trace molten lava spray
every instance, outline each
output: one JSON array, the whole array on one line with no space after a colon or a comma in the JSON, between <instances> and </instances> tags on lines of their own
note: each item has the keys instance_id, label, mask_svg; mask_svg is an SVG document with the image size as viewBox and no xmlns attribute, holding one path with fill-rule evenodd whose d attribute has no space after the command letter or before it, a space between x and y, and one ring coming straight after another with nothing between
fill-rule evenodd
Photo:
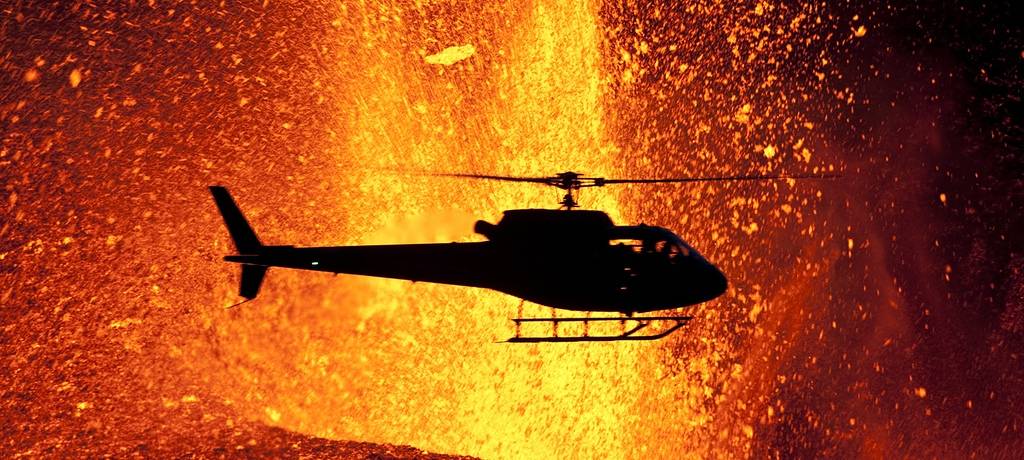
<instances>
[{"instance_id":1,"label":"molten lava spray","mask_svg":"<svg viewBox=\"0 0 1024 460\"><path fill-rule=\"evenodd\" d=\"M1019 94L1019 31L980 7L975 34L954 20L933 31L916 19L942 11L802 2L657 2L638 5L540 0L503 4L424 2L266 2L250 5L157 2L41 4L29 1L2 7L3 69L0 252L3 456L126 455L422 455L412 448L493 458L646 458L776 456L1007 456L1021 445L1021 372L1024 252L1012 231L1021 219L1001 215L1020 204L1019 159L1020 128L1008 115ZM506 345L520 300L492 292L459 287L271 269L258 300L237 307L238 270L220 259L233 250L205 186L228 185L264 243L302 246L480 240L470 232L475 218L497 221L503 209L554 206L560 194L545 188L424 176L424 172L546 176L566 169L616 178L843 171L841 180L716 183L587 190L583 206L607 211L618 224L645 223L672 228L728 274L731 290L721 298L686 311L697 319L665 341L638 343ZM1017 37L977 52L986 35ZM525 316L550 316L552 310L526 303Z\"/></svg>"},{"instance_id":2,"label":"molten lava spray","mask_svg":"<svg viewBox=\"0 0 1024 460\"><path fill-rule=\"evenodd\" d=\"M206 310L219 339L215 347L246 364L206 370L219 394L241 402L247 416L318 436L410 444L429 450L504 457L624 456L636 447L638 409L654 403L644 380L657 363L643 355L652 345L510 346L494 343L511 335L508 317L515 313L519 300L492 292L408 282L275 273L264 296L282 301L281 309ZM344 134L331 149L340 164L331 174L350 195L322 214L333 223L315 243L391 243L469 239L474 216L497 220L500 210L525 206L549 206L559 198L552 190L459 182L387 172L386 167L423 171L497 171L514 175L559 170L610 171L613 161L602 116L602 39L594 4L551 2L497 9L400 12L402 19L367 14L339 64L361 75L344 81L336 131ZM459 62L432 64L432 58L467 42L475 52ZM617 213L612 196L594 194L587 203ZM251 394L263 381L278 381L283 388ZM233 283L224 283L221 304L234 301ZM281 329L280 335L253 331L252 322ZM205 341L191 347L197 358L213 352ZM278 225L305 233L309 219ZM312 298L309 282L297 283L298 278L317 279L317 294ZM548 309L527 305L527 314L551 315ZM317 299L311 304L292 307L296 299ZM454 24L443 28L427 27L440 20ZM275 350L273 360L253 350ZM291 235L264 233L283 242ZM282 320L303 330L290 332ZM470 22L483 27L462 31Z\"/></svg>"}]
</instances>

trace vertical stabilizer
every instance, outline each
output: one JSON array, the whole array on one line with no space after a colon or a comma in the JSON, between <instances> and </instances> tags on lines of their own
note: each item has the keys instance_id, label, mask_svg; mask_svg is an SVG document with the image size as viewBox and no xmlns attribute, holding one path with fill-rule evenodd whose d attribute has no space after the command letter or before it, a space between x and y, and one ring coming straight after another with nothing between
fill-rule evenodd
<instances>
[{"instance_id":1,"label":"vertical stabilizer","mask_svg":"<svg viewBox=\"0 0 1024 460\"><path fill-rule=\"evenodd\" d=\"M266 273L269 267L260 265L251 265L243 264L241 267L241 278L239 294L243 297L250 300L256 297L258 293Z\"/></svg>"},{"instance_id":2,"label":"vertical stabilizer","mask_svg":"<svg viewBox=\"0 0 1024 460\"><path fill-rule=\"evenodd\" d=\"M226 188L219 186L210 186L210 191L228 230L238 253L244 255L258 253L263 246Z\"/></svg>"},{"instance_id":3,"label":"vertical stabilizer","mask_svg":"<svg viewBox=\"0 0 1024 460\"><path fill-rule=\"evenodd\" d=\"M219 186L210 186L210 191L228 230L237 252L241 255L255 255L259 254L263 246L226 188ZM239 293L242 297L250 300L256 297L269 267L261 265L242 263L241 268L241 277Z\"/></svg>"}]
</instances>

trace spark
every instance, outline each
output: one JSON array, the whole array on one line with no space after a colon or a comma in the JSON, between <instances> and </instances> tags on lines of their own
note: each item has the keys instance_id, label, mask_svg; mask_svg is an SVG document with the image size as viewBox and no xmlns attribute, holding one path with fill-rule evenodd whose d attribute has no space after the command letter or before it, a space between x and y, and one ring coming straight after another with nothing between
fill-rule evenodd
<instances>
[{"instance_id":1,"label":"spark","mask_svg":"<svg viewBox=\"0 0 1024 460\"><path fill-rule=\"evenodd\" d=\"M80 69L75 69L70 72L69 77L69 83L72 88L77 88L82 80L82 74Z\"/></svg>"}]
</instances>

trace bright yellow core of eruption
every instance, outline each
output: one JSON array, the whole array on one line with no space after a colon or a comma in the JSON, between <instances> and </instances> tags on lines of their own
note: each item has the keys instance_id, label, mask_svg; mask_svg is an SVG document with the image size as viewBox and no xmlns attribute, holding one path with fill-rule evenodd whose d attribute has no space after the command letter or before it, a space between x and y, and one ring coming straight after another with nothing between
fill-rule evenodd
<instances>
[{"instance_id":1,"label":"bright yellow core of eruption","mask_svg":"<svg viewBox=\"0 0 1024 460\"><path fill-rule=\"evenodd\" d=\"M679 381L663 382L660 343L510 345L496 343L514 332L508 319L517 313L518 299L484 290L345 276L336 277L271 269L261 305L230 318L220 312L210 313L225 347L238 356L221 391L243 414L270 424L323 437L411 445L429 451L468 454L489 458L605 458L678 456L679 442L709 421L700 408L703 389ZM568 170L616 175L614 150L603 118L605 83L601 29L596 5L586 2L539 1L511 15L518 23L494 33L489 43L448 42L426 45L415 53L398 53L414 30L384 14L370 25L346 66L361 66L368 77L343 90L352 92L358 107L339 107L337 163L370 167L336 172L355 196L337 211L342 227L316 241L302 240L301 229L292 229L297 244L367 244L479 239L470 233L474 218L496 221L503 209L553 206L560 194L553 190L512 185L411 178L374 171L373 167L511 174L545 174ZM624 221L611 191L583 194L583 206L607 211L618 222ZM526 304L525 316L551 316L550 309ZM233 287L224 289L225 302L234 297Z\"/></svg>"}]
</instances>

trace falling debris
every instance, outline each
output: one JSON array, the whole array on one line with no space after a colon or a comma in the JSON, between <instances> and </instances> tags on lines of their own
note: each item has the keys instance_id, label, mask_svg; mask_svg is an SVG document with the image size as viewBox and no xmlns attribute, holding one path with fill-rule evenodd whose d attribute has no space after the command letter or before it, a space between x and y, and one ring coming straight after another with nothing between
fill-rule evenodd
<instances>
[{"instance_id":1,"label":"falling debris","mask_svg":"<svg viewBox=\"0 0 1024 460\"><path fill-rule=\"evenodd\" d=\"M80 83L82 79L82 75L80 69L73 69L69 76L69 82L72 88L77 88Z\"/></svg>"},{"instance_id":2,"label":"falling debris","mask_svg":"<svg viewBox=\"0 0 1024 460\"><path fill-rule=\"evenodd\" d=\"M748 123L750 119L750 115L752 108L751 104L747 103L742 106L739 111L735 114L734 118L736 122L743 123Z\"/></svg>"},{"instance_id":3,"label":"falling debris","mask_svg":"<svg viewBox=\"0 0 1024 460\"><path fill-rule=\"evenodd\" d=\"M429 64L449 66L458 62L466 59L475 54L476 48L471 44L457 46L452 46L445 49L438 53L426 56L424 60Z\"/></svg>"}]
</instances>

